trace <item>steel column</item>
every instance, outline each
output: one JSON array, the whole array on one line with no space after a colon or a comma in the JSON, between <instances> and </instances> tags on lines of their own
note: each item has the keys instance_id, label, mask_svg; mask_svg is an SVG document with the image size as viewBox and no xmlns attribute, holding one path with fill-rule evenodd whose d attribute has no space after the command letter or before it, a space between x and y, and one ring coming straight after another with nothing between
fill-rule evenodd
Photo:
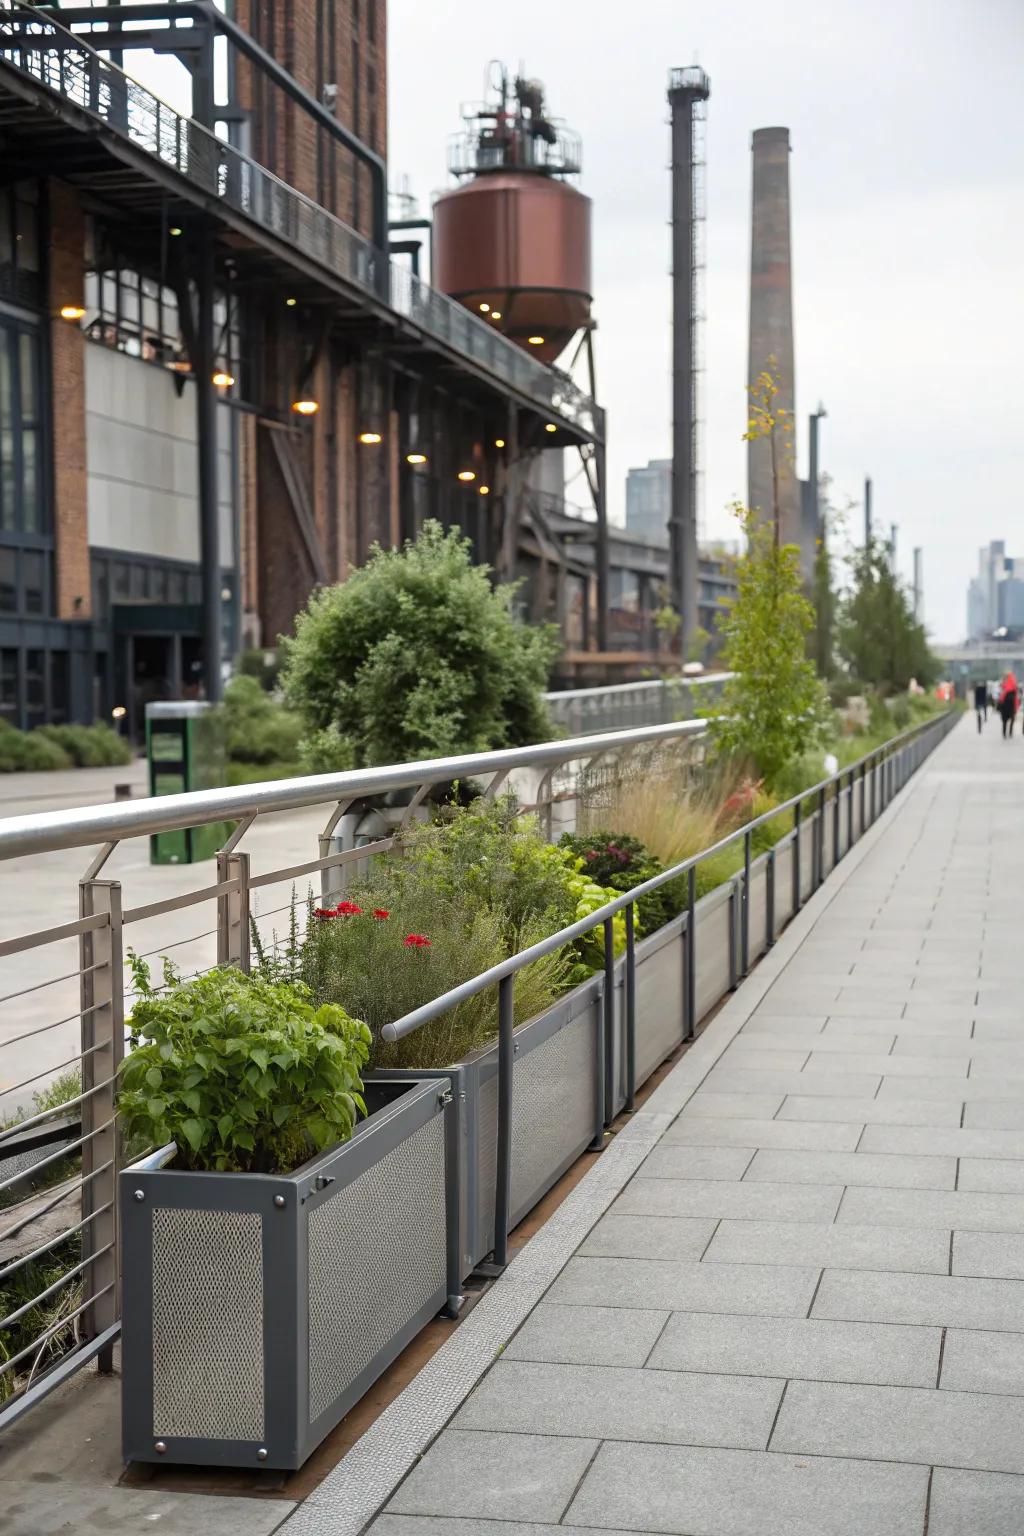
<instances>
[{"instance_id":1,"label":"steel column","mask_svg":"<svg viewBox=\"0 0 1024 1536\"><path fill-rule=\"evenodd\" d=\"M514 977L510 975L499 981L498 1095L494 1262L503 1268L508 1263L508 1235L511 1212L511 1159L514 1057Z\"/></svg>"},{"instance_id":2,"label":"steel column","mask_svg":"<svg viewBox=\"0 0 1024 1536\"><path fill-rule=\"evenodd\" d=\"M630 904L625 910L626 934L625 978L625 1016L626 1110L631 1113L635 1108L636 1076L636 970L635 947L635 904Z\"/></svg>"}]
</instances>

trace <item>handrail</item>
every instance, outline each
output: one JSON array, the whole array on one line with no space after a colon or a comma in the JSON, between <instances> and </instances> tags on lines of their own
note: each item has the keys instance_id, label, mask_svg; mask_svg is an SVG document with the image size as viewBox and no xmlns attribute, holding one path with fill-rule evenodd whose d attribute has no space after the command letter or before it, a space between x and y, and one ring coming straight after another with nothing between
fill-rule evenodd
<instances>
[{"instance_id":1,"label":"handrail","mask_svg":"<svg viewBox=\"0 0 1024 1536\"><path fill-rule=\"evenodd\" d=\"M83 35L63 28L58 15L44 11L21 18L27 24L61 31L63 44L55 62L42 58L38 46L47 34L20 30L13 0L0 0L0 61L76 107L181 176L187 185L235 210L262 229L269 229L328 271L382 302L393 317L407 320L476 363L588 436L603 436L603 412L567 374L540 363L461 304L418 279L334 215L190 117L182 116L90 45Z\"/></svg>"},{"instance_id":2,"label":"handrail","mask_svg":"<svg viewBox=\"0 0 1024 1536\"><path fill-rule=\"evenodd\" d=\"M665 678L654 678L621 684L548 691L543 697L547 703L553 703L598 697L625 696L646 689L662 687L672 689L724 684L735 675L730 672L718 672L689 676L682 675Z\"/></svg>"},{"instance_id":3,"label":"handrail","mask_svg":"<svg viewBox=\"0 0 1024 1536\"><path fill-rule=\"evenodd\" d=\"M706 721L696 720L641 727L483 753L474 753L385 766L149 798L141 800L10 817L0 820L0 861L29 854L81 847L227 821L239 821L262 814L299 809L318 804L339 803L406 788L427 786L534 767L555 767L567 762L634 745L701 735L706 729Z\"/></svg>"},{"instance_id":4,"label":"handrail","mask_svg":"<svg viewBox=\"0 0 1024 1536\"><path fill-rule=\"evenodd\" d=\"M742 841L748 845L753 832L773 819L824 793L850 774L851 784L859 769L868 767L890 755L915 737L938 727L956 711L948 711L901 733L852 764L747 822L709 847L671 867L591 912L584 918L558 931L397 1020L382 1027L382 1037L389 1042L398 1041L470 998L513 975L532 961L540 959L600 926L608 923L618 914L645 896L696 868L700 863Z\"/></svg>"}]
</instances>

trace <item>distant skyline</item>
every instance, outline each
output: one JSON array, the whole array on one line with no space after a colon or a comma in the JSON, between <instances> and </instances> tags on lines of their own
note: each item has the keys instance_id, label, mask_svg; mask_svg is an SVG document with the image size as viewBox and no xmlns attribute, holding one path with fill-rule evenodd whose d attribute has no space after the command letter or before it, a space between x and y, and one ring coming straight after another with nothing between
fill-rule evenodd
<instances>
[{"instance_id":1,"label":"distant skyline","mask_svg":"<svg viewBox=\"0 0 1024 1536\"><path fill-rule=\"evenodd\" d=\"M703 465L706 536L736 537L727 504L745 494L744 411L749 253L750 133L776 123L791 130L798 462L806 475L806 417L821 399L829 413L821 428L821 461L839 505L854 500L849 532L860 538L864 474L873 476L875 526L899 525L896 560L909 586L914 545L924 546L925 621L937 641L956 640L966 632L965 593L981 545L996 537L1024 549L1024 509L1019 492L1019 359L1024 339L1024 92L1024 6L1017 0L829 0L790 0L784 13L746 0L681 8L670 0L640 0L626 11L620 4L521 0L515 8L469 7L461 0L389 0L389 163L392 188L406 175L424 213L445 180L445 145L460 125L459 102L482 97L487 60L497 57L545 81L550 109L582 134L584 171L579 185L594 201L594 280L599 397L609 413L609 499L613 519L623 521L627 469L670 454L670 349L668 69L696 61L710 74Z\"/></svg>"}]
</instances>

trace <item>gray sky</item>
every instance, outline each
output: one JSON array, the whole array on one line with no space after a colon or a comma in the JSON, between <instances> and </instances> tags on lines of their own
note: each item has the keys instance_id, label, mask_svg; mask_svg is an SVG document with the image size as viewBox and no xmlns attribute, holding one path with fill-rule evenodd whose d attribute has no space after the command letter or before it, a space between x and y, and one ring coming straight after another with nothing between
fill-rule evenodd
<instances>
[{"instance_id":1,"label":"gray sky","mask_svg":"<svg viewBox=\"0 0 1024 1536\"><path fill-rule=\"evenodd\" d=\"M669 66L699 62L710 75L704 401L705 524L708 536L736 536L726 503L745 492L744 426L751 130L776 123L790 127L800 473L806 473L806 414L822 399L829 413L822 425L822 467L833 476L836 501L856 500L850 532L860 532L863 476L873 475L876 522L899 524L898 563L909 576L912 546L924 546L926 621L937 639L959 639L965 627L965 589L982 542L1005 536L1010 552L1024 556L1019 375L1024 339L1024 0L788 0L770 6L750 0L632 0L522 0L503 6L484 0L389 0L389 156L393 186L405 173L425 212L430 193L444 186L446 136L460 126L459 102L482 97L485 66L495 56L545 81L551 110L583 134L584 172L580 185L594 200L594 280L599 394L608 413L611 515L623 517L625 469L670 452L669 148L665 91Z\"/></svg>"}]
</instances>

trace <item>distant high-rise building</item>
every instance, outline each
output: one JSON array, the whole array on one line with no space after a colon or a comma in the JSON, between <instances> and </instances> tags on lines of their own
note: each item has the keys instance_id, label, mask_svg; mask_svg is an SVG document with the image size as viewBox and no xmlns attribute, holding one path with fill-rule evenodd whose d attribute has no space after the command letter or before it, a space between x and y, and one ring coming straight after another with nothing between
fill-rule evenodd
<instances>
[{"instance_id":1,"label":"distant high-rise building","mask_svg":"<svg viewBox=\"0 0 1024 1536\"><path fill-rule=\"evenodd\" d=\"M969 581L967 596L967 627L969 640L982 639L1001 627L1024 628L1024 560L1006 556L1004 540L994 540L979 550L978 575Z\"/></svg>"},{"instance_id":2,"label":"distant high-rise building","mask_svg":"<svg viewBox=\"0 0 1024 1536\"><path fill-rule=\"evenodd\" d=\"M646 467L636 467L628 469L626 485L626 528L631 535L650 543L665 546L669 541L669 524L672 500L672 460L650 460Z\"/></svg>"}]
</instances>

